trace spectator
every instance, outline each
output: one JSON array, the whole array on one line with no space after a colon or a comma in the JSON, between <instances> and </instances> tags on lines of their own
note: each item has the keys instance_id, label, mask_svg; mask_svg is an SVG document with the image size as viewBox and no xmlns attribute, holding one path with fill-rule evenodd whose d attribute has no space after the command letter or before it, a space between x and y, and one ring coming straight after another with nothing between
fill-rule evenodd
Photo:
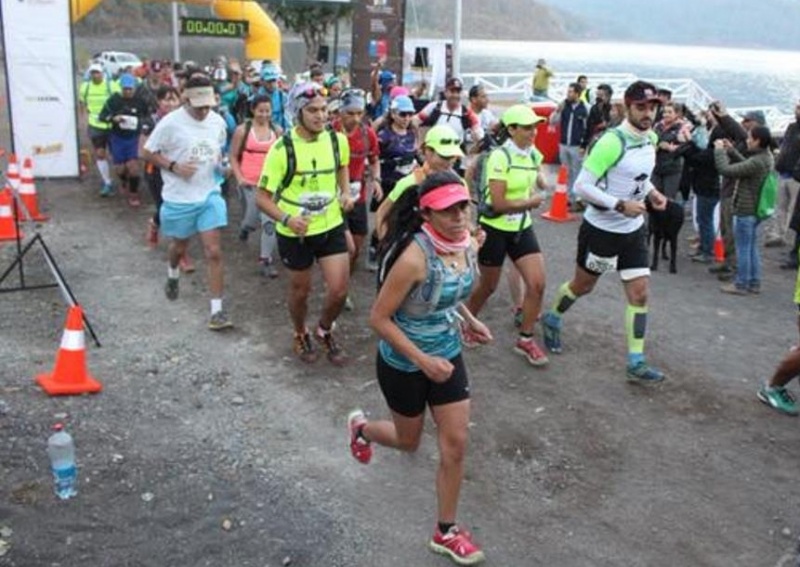
<instances>
[{"instance_id":1,"label":"spectator","mask_svg":"<svg viewBox=\"0 0 800 567\"><path fill-rule=\"evenodd\" d=\"M532 88L533 96L536 97L549 98L549 94L548 94L551 78L554 74L552 70L548 67L544 58L539 58L536 67L532 81Z\"/></svg>"}]
</instances>

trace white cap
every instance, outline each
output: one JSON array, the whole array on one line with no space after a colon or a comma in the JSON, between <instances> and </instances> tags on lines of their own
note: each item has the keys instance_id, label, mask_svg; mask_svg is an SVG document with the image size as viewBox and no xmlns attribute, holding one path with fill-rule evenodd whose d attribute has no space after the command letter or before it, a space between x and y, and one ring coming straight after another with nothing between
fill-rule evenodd
<instances>
[{"instance_id":1,"label":"white cap","mask_svg":"<svg viewBox=\"0 0 800 567\"><path fill-rule=\"evenodd\" d=\"M104 71L103 66L99 63L95 62L90 65L88 69L90 73L93 72L100 72L102 73Z\"/></svg>"}]
</instances>

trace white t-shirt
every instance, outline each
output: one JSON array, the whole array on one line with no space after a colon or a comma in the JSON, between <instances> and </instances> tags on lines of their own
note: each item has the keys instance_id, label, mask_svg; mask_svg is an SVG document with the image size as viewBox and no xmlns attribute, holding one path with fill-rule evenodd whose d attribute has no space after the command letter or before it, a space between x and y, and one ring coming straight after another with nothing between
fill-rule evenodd
<instances>
[{"instance_id":1,"label":"white t-shirt","mask_svg":"<svg viewBox=\"0 0 800 567\"><path fill-rule=\"evenodd\" d=\"M209 194L218 188L214 173L216 166L221 162L222 150L226 142L226 126L224 120L214 111L209 112L204 120L199 121L192 117L184 106L161 118L143 147L151 153L160 153L168 159L183 164L188 163L197 166L197 171L188 180L162 168L163 185L162 194L164 201L175 203L197 203L205 201Z\"/></svg>"}]
</instances>

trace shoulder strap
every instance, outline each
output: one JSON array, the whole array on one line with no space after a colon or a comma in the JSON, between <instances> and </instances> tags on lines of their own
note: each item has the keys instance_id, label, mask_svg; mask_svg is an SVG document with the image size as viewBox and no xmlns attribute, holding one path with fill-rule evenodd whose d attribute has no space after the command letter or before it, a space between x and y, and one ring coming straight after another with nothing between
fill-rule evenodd
<instances>
[{"instance_id":1,"label":"shoulder strap","mask_svg":"<svg viewBox=\"0 0 800 567\"><path fill-rule=\"evenodd\" d=\"M445 101L441 101L437 104L436 104L427 119L424 121L423 126L435 126L440 117L442 113L442 105L446 103Z\"/></svg>"},{"instance_id":2,"label":"shoulder strap","mask_svg":"<svg viewBox=\"0 0 800 567\"><path fill-rule=\"evenodd\" d=\"M331 142L334 156L334 170L337 175L338 171L341 165L341 158L339 144L338 136L336 131L332 129L328 131L331 138Z\"/></svg>"},{"instance_id":3,"label":"shoulder strap","mask_svg":"<svg viewBox=\"0 0 800 567\"><path fill-rule=\"evenodd\" d=\"M624 135L617 126L614 128L610 129L616 136L619 140L622 148L620 153L609 168L610 169L616 166L623 158L626 152L627 148L627 141Z\"/></svg>"},{"instance_id":4,"label":"shoulder strap","mask_svg":"<svg viewBox=\"0 0 800 567\"><path fill-rule=\"evenodd\" d=\"M468 107L462 104L461 124L462 124L463 131L465 135L471 129L472 125L469 119L468 112Z\"/></svg>"},{"instance_id":5,"label":"shoulder strap","mask_svg":"<svg viewBox=\"0 0 800 567\"><path fill-rule=\"evenodd\" d=\"M280 185L277 190L274 196L274 202L277 204L280 200L282 193L291 183L296 171L296 157L295 150L291 136L291 129L289 129L281 136L281 140L277 143L282 143L286 154L286 171Z\"/></svg>"},{"instance_id":6,"label":"shoulder strap","mask_svg":"<svg viewBox=\"0 0 800 567\"><path fill-rule=\"evenodd\" d=\"M244 127L243 137L237 152L237 160L241 161L244 152L247 144L248 138L252 128L252 120L248 119L244 122L245 129Z\"/></svg>"}]
</instances>

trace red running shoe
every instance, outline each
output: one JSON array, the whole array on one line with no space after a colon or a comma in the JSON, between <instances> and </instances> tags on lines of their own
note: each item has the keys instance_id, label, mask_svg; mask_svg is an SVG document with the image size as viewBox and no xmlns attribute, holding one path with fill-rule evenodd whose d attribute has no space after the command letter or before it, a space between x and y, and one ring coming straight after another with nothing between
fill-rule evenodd
<instances>
[{"instance_id":1,"label":"red running shoe","mask_svg":"<svg viewBox=\"0 0 800 567\"><path fill-rule=\"evenodd\" d=\"M533 338L528 339L518 338L513 351L525 357L530 364L536 367L546 366L549 362L548 358L538 345Z\"/></svg>"},{"instance_id":2,"label":"red running shoe","mask_svg":"<svg viewBox=\"0 0 800 567\"><path fill-rule=\"evenodd\" d=\"M359 434L364 425L366 425L367 421L362 410L356 409L349 414L347 422L350 441L350 447L351 453L356 460L363 464L368 464L372 456L372 450L370 442L365 439Z\"/></svg>"},{"instance_id":3,"label":"red running shoe","mask_svg":"<svg viewBox=\"0 0 800 567\"><path fill-rule=\"evenodd\" d=\"M449 556L454 562L460 565L475 565L485 560L484 554L478 546L473 542L469 533L461 530L458 526L453 526L443 535L437 527L429 544L430 549L435 552L440 554Z\"/></svg>"}]
</instances>

